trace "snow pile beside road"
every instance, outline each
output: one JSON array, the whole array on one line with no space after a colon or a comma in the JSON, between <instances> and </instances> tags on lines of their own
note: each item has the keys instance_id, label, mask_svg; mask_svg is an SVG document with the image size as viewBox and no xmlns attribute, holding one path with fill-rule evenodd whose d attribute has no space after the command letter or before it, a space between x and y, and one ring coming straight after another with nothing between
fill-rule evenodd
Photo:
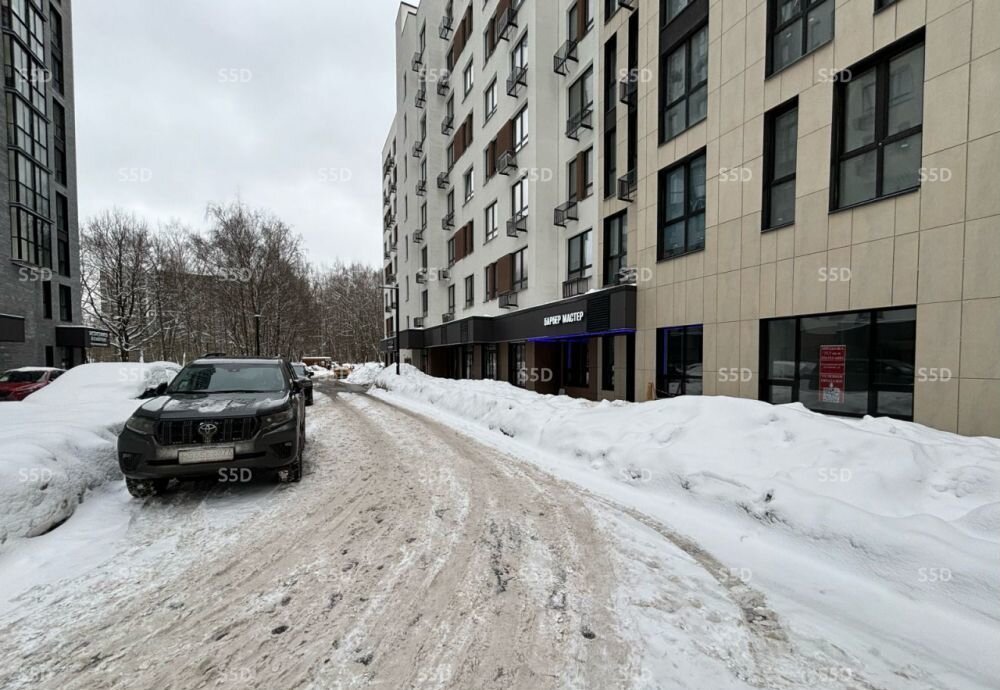
<instances>
[{"instance_id":1,"label":"snow pile beside road","mask_svg":"<svg viewBox=\"0 0 1000 690\"><path fill-rule=\"evenodd\" d=\"M638 507L685 496L793 537L838 566L887 583L910 596L948 600L996 620L998 549L1000 545L1000 440L963 437L888 418L854 420L818 415L799 405L774 406L757 401L720 397L687 397L643 403L603 402L539 395L496 381L455 381L432 378L405 364L402 377L391 368L380 375L375 386L448 412L568 462L576 475L598 473L615 485L614 498Z\"/></svg>"},{"instance_id":2,"label":"snow pile beside road","mask_svg":"<svg viewBox=\"0 0 1000 690\"><path fill-rule=\"evenodd\" d=\"M180 367L171 363L102 363L83 365L70 370L56 381L19 402L0 404L0 547L15 538L35 536L46 532L72 515L87 490L109 480L120 477L116 457L116 437L127 419L141 403L137 398L147 390L172 379Z\"/></svg>"},{"instance_id":3,"label":"snow pile beside road","mask_svg":"<svg viewBox=\"0 0 1000 690\"><path fill-rule=\"evenodd\" d=\"M347 383L359 385L371 385L381 373L384 369L384 365L378 362L371 362L355 366L352 372L346 379Z\"/></svg>"}]
</instances>

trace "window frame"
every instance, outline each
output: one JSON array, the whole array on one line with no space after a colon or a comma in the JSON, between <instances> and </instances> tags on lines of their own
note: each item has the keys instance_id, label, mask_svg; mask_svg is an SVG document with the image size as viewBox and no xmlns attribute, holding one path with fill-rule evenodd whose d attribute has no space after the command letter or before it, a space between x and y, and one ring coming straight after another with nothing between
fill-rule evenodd
<instances>
[{"instance_id":1,"label":"window frame","mask_svg":"<svg viewBox=\"0 0 1000 690\"><path fill-rule=\"evenodd\" d=\"M497 238L499 234L498 217L498 201L495 200L484 208L484 220L485 234L484 243L487 243Z\"/></svg>"},{"instance_id":2,"label":"window frame","mask_svg":"<svg viewBox=\"0 0 1000 690\"><path fill-rule=\"evenodd\" d=\"M708 68L709 54L709 46L708 21L700 23L681 41L670 51L660 56L659 60L660 80L659 89L660 93L659 126L659 144L663 145L697 125L707 120L707 104L710 69ZM682 51L684 55L684 93L668 103L669 65L671 57ZM692 84L692 48L696 37L704 32L706 49L705 60L706 64L705 80ZM667 134L667 112L684 102L685 126L672 134ZM705 90L705 114L699 119L692 122L690 108L693 94L701 89Z\"/></svg>"},{"instance_id":3,"label":"window frame","mask_svg":"<svg viewBox=\"0 0 1000 690\"><path fill-rule=\"evenodd\" d=\"M703 220L701 245L691 244L689 223L691 219L699 215L705 216L707 211L707 148L702 148L671 165L660 170L658 174L657 205L657 262L673 259L705 249L705 236L707 228ZM665 178L678 169L684 167L684 216L669 221L666 217L667 207ZM706 195L700 211L691 211L692 170L693 165L699 159L703 160L706 167L705 175ZM684 225L684 250L667 253L663 245L664 235L667 225L679 222L682 218Z\"/></svg>"},{"instance_id":4,"label":"window frame","mask_svg":"<svg viewBox=\"0 0 1000 690\"><path fill-rule=\"evenodd\" d=\"M924 51L923 81L919 85L921 90L920 97L923 104L925 95L927 54L924 28L921 28L880 50L838 74L834 82L829 202L830 213L846 210L917 191L922 187L918 169L917 183L909 187L887 193L882 192L885 180L885 147L919 134L922 160L924 122L922 108L920 124L888 135L890 71L892 61L919 47ZM874 134L872 142L855 148L848 152L844 151L844 124L846 120L846 91L855 77L866 73L875 69L875 85ZM872 198L844 204L840 201L841 191L840 168L848 161L872 152L876 152L875 177L875 194Z\"/></svg>"},{"instance_id":5,"label":"window frame","mask_svg":"<svg viewBox=\"0 0 1000 690\"><path fill-rule=\"evenodd\" d=\"M705 379L704 361L705 357L704 324L690 324L681 326L671 326L656 329L656 367L654 377L654 394L657 399L666 399L690 395L705 395L704 385ZM679 380L679 392L671 394L669 387L673 379L668 375L664 375L662 371L668 363L667 358L669 353L665 352L664 340L670 333L680 333L682 345L681 368L685 373ZM702 366L701 393L688 393L688 377L686 373L688 368L699 362ZM701 335L701 352L697 362L690 357L688 352L689 338L694 335ZM661 387L661 383L666 383L666 387Z\"/></svg>"},{"instance_id":6,"label":"window frame","mask_svg":"<svg viewBox=\"0 0 1000 690\"><path fill-rule=\"evenodd\" d=\"M590 275L593 262L592 229L588 229L573 236L567 239L567 276L566 280L575 280L584 278ZM575 270L571 269L574 250L574 242L578 243L575 252L580 266Z\"/></svg>"},{"instance_id":7,"label":"window frame","mask_svg":"<svg viewBox=\"0 0 1000 690\"><path fill-rule=\"evenodd\" d=\"M628 248L628 211L623 211L604 219L604 244L602 253L604 276L604 286L618 285L618 276L621 270L627 266ZM618 234L618 246L620 250L616 253L612 253L609 248L611 244L611 236L613 232ZM617 265L617 270L611 271L612 265Z\"/></svg>"},{"instance_id":8,"label":"window frame","mask_svg":"<svg viewBox=\"0 0 1000 690\"><path fill-rule=\"evenodd\" d=\"M791 220L778 223L773 223L771 218L772 208L772 189L776 186L793 182L793 190L797 190L798 134L798 95L794 97L765 113L764 146L764 156L763 167L764 171L761 225L762 232L787 227L795 223L795 195L793 191L793 210ZM774 166L777 160L777 120L793 111L796 113L795 168L792 173L779 177L775 176Z\"/></svg>"},{"instance_id":9,"label":"window frame","mask_svg":"<svg viewBox=\"0 0 1000 690\"><path fill-rule=\"evenodd\" d=\"M767 38L766 44L765 79L769 78L796 64L809 55L832 43L836 37L836 8L837 0L800 0L805 7L800 8L797 15L778 25L778 3L782 0L767 0L766 6ZM833 2L832 24L833 28L829 39L809 50L808 46L808 19L811 12L821 6L825 2ZM800 28L802 44L802 53L787 63L779 67L774 66L775 53L774 49L775 39L778 33L797 23L801 24Z\"/></svg>"}]
</instances>

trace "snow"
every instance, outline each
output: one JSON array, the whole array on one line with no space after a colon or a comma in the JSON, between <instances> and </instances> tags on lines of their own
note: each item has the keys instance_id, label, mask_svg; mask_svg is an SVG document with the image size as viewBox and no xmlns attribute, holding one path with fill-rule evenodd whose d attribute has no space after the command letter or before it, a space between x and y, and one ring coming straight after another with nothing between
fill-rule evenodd
<instances>
[{"instance_id":1,"label":"snow","mask_svg":"<svg viewBox=\"0 0 1000 690\"><path fill-rule=\"evenodd\" d=\"M39 372L54 371L58 371L58 368L46 367L33 367L27 366L10 370L8 371L25 372Z\"/></svg>"},{"instance_id":2,"label":"snow","mask_svg":"<svg viewBox=\"0 0 1000 690\"><path fill-rule=\"evenodd\" d=\"M888 418L845 419L820 415L798 405L775 406L757 401L719 397L687 397L643 403L601 402L535 394L501 382L434 379L405 364L399 377L393 367L381 372L374 383L380 394L429 414L629 508L686 533L740 572L746 571L775 600L798 633L821 649L834 645L847 658L839 667L860 668L898 688L888 665L904 663L931 669L943 687L989 687L1000 671L993 644L1000 636L997 602L1000 591L1000 439L963 437Z\"/></svg>"},{"instance_id":3,"label":"snow","mask_svg":"<svg viewBox=\"0 0 1000 690\"><path fill-rule=\"evenodd\" d=\"M364 364L355 365L351 374L346 378L346 382L350 384L361 385L371 385L382 371L385 366L378 362L369 362Z\"/></svg>"},{"instance_id":4,"label":"snow","mask_svg":"<svg viewBox=\"0 0 1000 690\"><path fill-rule=\"evenodd\" d=\"M120 477L116 456L117 436L127 419L143 401L136 399L147 390L172 379L180 367L172 363L97 363L82 365L70 370L54 382L18 403L6 403L0 410L0 548L6 548L13 539L42 535L71 516L88 490Z\"/></svg>"}]
</instances>

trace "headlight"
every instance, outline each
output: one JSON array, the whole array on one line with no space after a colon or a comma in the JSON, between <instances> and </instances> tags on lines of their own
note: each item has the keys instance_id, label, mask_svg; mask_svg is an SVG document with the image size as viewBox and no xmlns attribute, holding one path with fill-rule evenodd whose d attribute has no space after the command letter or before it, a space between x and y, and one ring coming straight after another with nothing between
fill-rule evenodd
<instances>
[{"instance_id":1,"label":"headlight","mask_svg":"<svg viewBox=\"0 0 1000 690\"><path fill-rule=\"evenodd\" d=\"M133 415L126 423L126 428L136 433L143 435L151 435L155 432L156 421L151 418L137 415Z\"/></svg>"},{"instance_id":2,"label":"headlight","mask_svg":"<svg viewBox=\"0 0 1000 690\"><path fill-rule=\"evenodd\" d=\"M282 425L292 420L294 416L292 408L288 407L275 413L268 415L263 418L262 423L264 428L270 428Z\"/></svg>"}]
</instances>

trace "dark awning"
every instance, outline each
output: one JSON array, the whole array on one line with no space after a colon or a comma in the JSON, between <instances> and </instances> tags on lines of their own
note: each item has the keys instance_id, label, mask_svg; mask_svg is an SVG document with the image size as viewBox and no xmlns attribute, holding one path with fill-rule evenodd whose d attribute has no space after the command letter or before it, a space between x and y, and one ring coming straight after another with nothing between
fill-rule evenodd
<instances>
[{"instance_id":1,"label":"dark awning","mask_svg":"<svg viewBox=\"0 0 1000 690\"><path fill-rule=\"evenodd\" d=\"M25 342L25 320L23 316L0 314L0 342L17 342L21 343Z\"/></svg>"},{"instance_id":2,"label":"dark awning","mask_svg":"<svg viewBox=\"0 0 1000 690\"><path fill-rule=\"evenodd\" d=\"M62 347L90 348L95 347L110 347L110 333L104 330L78 325L71 326L58 326L56 330L56 345Z\"/></svg>"}]
</instances>

